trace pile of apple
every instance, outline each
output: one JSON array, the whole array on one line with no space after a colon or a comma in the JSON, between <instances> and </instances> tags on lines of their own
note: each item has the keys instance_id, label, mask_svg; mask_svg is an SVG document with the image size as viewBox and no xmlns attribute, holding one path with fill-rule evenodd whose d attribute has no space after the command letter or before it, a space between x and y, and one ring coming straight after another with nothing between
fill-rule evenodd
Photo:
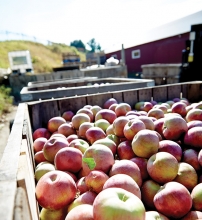
<instances>
[{"instance_id":1,"label":"pile of apple","mask_svg":"<svg viewBox=\"0 0 202 220\"><path fill-rule=\"evenodd\" d=\"M202 102L191 103L185 98L177 98L162 103L141 101L132 106L126 103L118 103L116 99L111 98L106 100L103 106L93 105L87 105L75 112L66 110L61 116L55 116L48 121L46 128L38 128L33 133L33 146L36 164L35 173L36 187L35 191L37 200L40 207L40 220L149 220L158 219L165 220L172 219L191 220L202 219Z\"/></svg>"}]
</instances>

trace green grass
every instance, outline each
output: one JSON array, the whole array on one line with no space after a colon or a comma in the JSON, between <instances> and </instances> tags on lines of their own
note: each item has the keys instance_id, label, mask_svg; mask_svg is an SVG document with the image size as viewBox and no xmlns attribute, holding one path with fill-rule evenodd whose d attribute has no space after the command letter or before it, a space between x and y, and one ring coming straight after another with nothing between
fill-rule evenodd
<instances>
[{"instance_id":1,"label":"green grass","mask_svg":"<svg viewBox=\"0 0 202 220\"><path fill-rule=\"evenodd\" d=\"M0 41L0 68L5 68L5 69L9 68L8 52L12 51L21 50L29 50L30 52L33 64L33 68L35 73L42 73L53 72L52 68L54 67L58 67L62 65L62 54L63 52L70 53L74 52L80 56L80 60L82 61L86 61L86 57L84 53L78 51L75 47L71 47L67 45L63 44L57 44L47 45L47 46L36 42L28 41L17 40L13 40L11 41Z\"/></svg>"},{"instance_id":2,"label":"green grass","mask_svg":"<svg viewBox=\"0 0 202 220\"><path fill-rule=\"evenodd\" d=\"M3 84L1 87L0 85L0 116L4 113L10 112L9 111L9 109L13 102L13 97L10 96L11 92L11 88L7 87L6 88Z\"/></svg>"}]
</instances>

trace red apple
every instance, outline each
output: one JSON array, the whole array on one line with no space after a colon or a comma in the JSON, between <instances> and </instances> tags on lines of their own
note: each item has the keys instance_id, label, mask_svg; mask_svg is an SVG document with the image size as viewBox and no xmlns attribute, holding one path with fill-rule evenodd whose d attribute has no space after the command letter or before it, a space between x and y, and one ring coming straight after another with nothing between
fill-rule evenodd
<instances>
[{"instance_id":1,"label":"red apple","mask_svg":"<svg viewBox=\"0 0 202 220\"><path fill-rule=\"evenodd\" d=\"M122 141L117 147L117 153L118 157L120 160L124 159L128 159L128 160L134 157L135 155L132 149L131 141L127 140L126 141Z\"/></svg>"},{"instance_id":2,"label":"red apple","mask_svg":"<svg viewBox=\"0 0 202 220\"><path fill-rule=\"evenodd\" d=\"M183 152L182 158L182 162L185 162L189 164L197 171L199 171L201 167L198 159L198 154L199 152L195 149L189 148L191 149L185 149Z\"/></svg>"},{"instance_id":3,"label":"red apple","mask_svg":"<svg viewBox=\"0 0 202 220\"><path fill-rule=\"evenodd\" d=\"M146 211L146 215L145 220L157 220L155 219L164 220L169 220L166 216L156 211Z\"/></svg>"},{"instance_id":4,"label":"red apple","mask_svg":"<svg viewBox=\"0 0 202 220\"><path fill-rule=\"evenodd\" d=\"M138 133L138 131L145 129L146 129L146 127L144 123L145 122L140 121L142 120L136 119L135 119L128 121L125 125L123 130L124 136L128 139L126 140L131 140L129 141L133 140L134 136Z\"/></svg>"},{"instance_id":5,"label":"red apple","mask_svg":"<svg viewBox=\"0 0 202 220\"><path fill-rule=\"evenodd\" d=\"M73 201L76 195L77 189L76 190L76 185L72 177L66 173L58 170L54 170L56 171L51 171L45 174L41 177L37 183L35 190L36 194L36 198L38 202L41 207L49 209L56 210L63 208L69 204Z\"/></svg>"},{"instance_id":6,"label":"red apple","mask_svg":"<svg viewBox=\"0 0 202 220\"><path fill-rule=\"evenodd\" d=\"M168 182L174 180L178 173L178 162L176 158L172 155L170 153L164 152L157 152L157 153L152 155L148 160L147 165L147 169L150 176L153 180L161 184L167 183Z\"/></svg>"},{"instance_id":7,"label":"red apple","mask_svg":"<svg viewBox=\"0 0 202 220\"><path fill-rule=\"evenodd\" d=\"M109 188L100 192L95 199L93 205L93 212L94 220L110 220L108 219L115 220L135 220L133 219L144 220L145 218L145 208L142 202L138 197L124 189L120 188Z\"/></svg>"},{"instance_id":8,"label":"red apple","mask_svg":"<svg viewBox=\"0 0 202 220\"><path fill-rule=\"evenodd\" d=\"M184 162L180 162L179 164L178 173L174 180L175 181L181 183L183 185L190 191L196 186L198 182L198 178L196 170L189 164Z\"/></svg>"},{"instance_id":9,"label":"red apple","mask_svg":"<svg viewBox=\"0 0 202 220\"><path fill-rule=\"evenodd\" d=\"M192 120L197 120L202 121L202 109L192 108L194 109L189 110L187 113L186 117L185 117L187 122L194 121Z\"/></svg>"},{"instance_id":10,"label":"red apple","mask_svg":"<svg viewBox=\"0 0 202 220\"><path fill-rule=\"evenodd\" d=\"M180 114L183 118L186 116L187 112L186 108L187 106L185 103L181 102L177 102L173 104L171 108L172 113L176 113Z\"/></svg>"},{"instance_id":11,"label":"red apple","mask_svg":"<svg viewBox=\"0 0 202 220\"><path fill-rule=\"evenodd\" d=\"M109 106L110 111L111 110L115 112L115 108L117 107L118 103L115 103Z\"/></svg>"},{"instance_id":12,"label":"red apple","mask_svg":"<svg viewBox=\"0 0 202 220\"><path fill-rule=\"evenodd\" d=\"M52 163L54 163L54 159L57 152L61 149L65 147L68 147L69 145L69 144L66 139L59 137L53 138L55 137L51 138L45 143L45 144L43 148L44 158L45 156L46 160Z\"/></svg>"},{"instance_id":13,"label":"red apple","mask_svg":"<svg viewBox=\"0 0 202 220\"><path fill-rule=\"evenodd\" d=\"M35 140L40 137L45 137L43 138L49 139L51 135L50 131L46 128L40 128L36 129L33 133L33 140Z\"/></svg>"},{"instance_id":14,"label":"red apple","mask_svg":"<svg viewBox=\"0 0 202 220\"><path fill-rule=\"evenodd\" d=\"M117 117L121 116L125 116L127 112L128 112L132 110L131 106L127 103L123 102L124 103L120 103L116 106L115 111Z\"/></svg>"},{"instance_id":15,"label":"red apple","mask_svg":"<svg viewBox=\"0 0 202 220\"><path fill-rule=\"evenodd\" d=\"M69 147L73 147L81 151L82 155L84 153L89 146L89 143L86 141L80 138L74 140L72 140L69 145Z\"/></svg>"},{"instance_id":16,"label":"red apple","mask_svg":"<svg viewBox=\"0 0 202 220\"><path fill-rule=\"evenodd\" d=\"M186 121L180 116L175 115L172 113L170 113L168 117L165 117L164 121L163 128L162 132L165 139L177 141L181 139L183 135L187 132L188 128Z\"/></svg>"},{"instance_id":17,"label":"red apple","mask_svg":"<svg viewBox=\"0 0 202 220\"><path fill-rule=\"evenodd\" d=\"M113 125L113 130L115 135L119 137L125 137L124 134L124 127L130 120L125 116L122 116L118 117L114 120Z\"/></svg>"},{"instance_id":18,"label":"red apple","mask_svg":"<svg viewBox=\"0 0 202 220\"><path fill-rule=\"evenodd\" d=\"M94 123L90 122L86 122L82 123L79 127L78 132L79 137L85 139L86 139L86 132L89 128L94 127Z\"/></svg>"},{"instance_id":19,"label":"red apple","mask_svg":"<svg viewBox=\"0 0 202 220\"><path fill-rule=\"evenodd\" d=\"M69 143L73 140L78 139L80 137L76 134L71 134L73 135L69 135L66 139L68 142Z\"/></svg>"},{"instance_id":20,"label":"red apple","mask_svg":"<svg viewBox=\"0 0 202 220\"><path fill-rule=\"evenodd\" d=\"M117 160L112 166L109 172L109 177L113 176L117 174L126 174L130 176L134 180L135 180L139 187L142 185L142 179L139 167L133 162L129 160L124 159L122 160Z\"/></svg>"},{"instance_id":21,"label":"red apple","mask_svg":"<svg viewBox=\"0 0 202 220\"><path fill-rule=\"evenodd\" d=\"M132 141L132 148L135 154L136 155L140 157L147 158L148 158L154 154L158 152L159 142L159 138L156 132L151 130L145 129L144 130L140 130L134 137Z\"/></svg>"},{"instance_id":22,"label":"red apple","mask_svg":"<svg viewBox=\"0 0 202 220\"><path fill-rule=\"evenodd\" d=\"M197 184L192 190L191 193L191 197L193 202L193 206L194 210L199 211L201 211L202 209L202 183Z\"/></svg>"},{"instance_id":23,"label":"red apple","mask_svg":"<svg viewBox=\"0 0 202 220\"><path fill-rule=\"evenodd\" d=\"M97 195L98 194L92 191L87 191L77 197L73 202L68 205L68 213L74 208L80 205L84 204L93 205L93 203Z\"/></svg>"},{"instance_id":24,"label":"red apple","mask_svg":"<svg viewBox=\"0 0 202 220\"><path fill-rule=\"evenodd\" d=\"M55 116L57 117L54 117L50 119L49 120L47 124L47 129L52 133L53 133L58 130L58 127L63 124L67 122L66 121L63 117L59 116Z\"/></svg>"},{"instance_id":25,"label":"red apple","mask_svg":"<svg viewBox=\"0 0 202 220\"><path fill-rule=\"evenodd\" d=\"M92 144L97 140L105 138L106 136L105 132L100 128L98 127L92 127L88 129L87 128L86 134L86 138L89 143L90 141L90 144Z\"/></svg>"},{"instance_id":26,"label":"red apple","mask_svg":"<svg viewBox=\"0 0 202 220\"><path fill-rule=\"evenodd\" d=\"M92 170L100 170L106 173L108 173L112 166L115 162L114 160L114 156L112 152L109 148L104 145L98 144L94 144L86 150L83 156L82 165L84 172L87 175Z\"/></svg>"},{"instance_id":27,"label":"red apple","mask_svg":"<svg viewBox=\"0 0 202 220\"><path fill-rule=\"evenodd\" d=\"M186 145L196 148L202 148L202 127L194 127L190 129L186 132L183 140L185 145Z\"/></svg>"},{"instance_id":28,"label":"red apple","mask_svg":"<svg viewBox=\"0 0 202 220\"><path fill-rule=\"evenodd\" d=\"M102 109L96 113L95 117L95 121L100 120L98 119L103 119L107 120L111 125L113 122L117 117L114 111L113 111L109 109Z\"/></svg>"},{"instance_id":29,"label":"red apple","mask_svg":"<svg viewBox=\"0 0 202 220\"><path fill-rule=\"evenodd\" d=\"M74 112L73 112L69 110L64 112L63 111L62 117L68 122L70 122L71 121L73 116L74 116Z\"/></svg>"},{"instance_id":30,"label":"red apple","mask_svg":"<svg viewBox=\"0 0 202 220\"><path fill-rule=\"evenodd\" d=\"M147 112L153 108L153 104L150 102L145 101L140 107L140 111L144 111Z\"/></svg>"},{"instance_id":31,"label":"red apple","mask_svg":"<svg viewBox=\"0 0 202 220\"><path fill-rule=\"evenodd\" d=\"M82 165L82 152L78 149L71 147L65 147L61 149L56 153L54 160L54 163L57 170L66 171L73 172L71 173L76 173L81 169Z\"/></svg>"},{"instance_id":32,"label":"red apple","mask_svg":"<svg viewBox=\"0 0 202 220\"><path fill-rule=\"evenodd\" d=\"M65 219L66 220L82 220L80 219L85 220L94 220L93 213L93 206L88 204L82 204L72 209L67 215Z\"/></svg>"},{"instance_id":33,"label":"red apple","mask_svg":"<svg viewBox=\"0 0 202 220\"><path fill-rule=\"evenodd\" d=\"M151 117L141 115L141 116L138 117L138 119L142 121L145 125L145 128L151 130L155 130L155 128L153 120L152 121Z\"/></svg>"},{"instance_id":34,"label":"red apple","mask_svg":"<svg viewBox=\"0 0 202 220\"><path fill-rule=\"evenodd\" d=\"M72 122L71 120L73 127L77 130L78 130L80 125L85 122L91 122L91 120L89 116L90 115L88 115L85 113L79 113L75 114L72 118Z\"/></svg>"},{"instance_id":35,"label":"red apple","mask_svg":"<svg viewBox=\"0 0 202 220\"><path fill-rule=\"evenodd\" d=\"M182 218L180 219L183 220L198 220L202 219L202 211L196 211L192 210L190 211Z\"/></svg>"},{"instance_id":36,"label":"red apple","mask_svg":"<svg viewBox=\"0 0 202 220\"><path fill-rule=\"evenodd\" d=\"M93 122L94 120L94 115L92 111L93 110L91 110L87 108L83 108L79 109L76 113L77 114L82 113L87 114L90 118L90 122Z\"/></svg>"},{"instance_id":37,"label":"red apple","mask_svg":"<svg viewBox=\"0 0 202 220\"><path fill-rule=\"evenodd\" d=\"M93 113L95 119L95 116L99 110L100 111L102 108L101 107L97 105L93 105L90 109Z\"/></svg>"},{"instance_id":38,"label":"red apple","mask_svg":"<svg viewBox=\"0 0 202 220\"><path fill-rule=\"evenodd\" d=\"M109 107L113 104L118 104L118 101L114 98L110 98L106 100L103 105L103 108L108 109L109 109Z\"/></svg>"},{"instance_id":39,"label":"red apple","mask_svg":"<svg viewBox=\"0 0 202 220\"><path fill-rule=\"evenodd\" d=\"M33 143L33 148L35 153L39 151L42 151L43 147L47 140L47 138L42 137L38 137L40 138L35 139Z\"/></svg>"},{"instance_id":40,"label":"red apple","mask_svg":"<svg viewBox=\"0 0 202 220\"><path fill-rule=\"evenodd\" d=\"M133 178L126 174L117 174L113 176L112 176L107 180L106 181L103 186L103 190L108 189L106 188L111 188L118 187L126 190L132 193L138 197L140 200L141 198L141 193L140 188L134 179Z\"/></svg>"},{"instance_id":41,"label":"red apple","mask_svg":"<svg viewBox=\"0 0 202 220\"><path fill-rule=\"evenodd\" d=\"M77 189L79 193L79 195L80 195L88 191L88 188L85 182L85 176L84 176L80 178L76 181L76 183Z\"/></svg>"},{"instance_id":42,"label":"red apple","mask_svg":"<svg viewBox=\"0 0 202 220\"><path fill-rule=\"evenodd\" d=\"M163 139L165 139L163 135L163 126L165 118L161 118L154 121L154 130L160 134Z\"/></svg>"},{"instance_id":43,"label":"red apple","mask_svg":"<svg viewBox=\"0 0 202 220\"><path fill-rule=\"evenodd\" d=\"M147 179L149 180L144 181L141 187L141 190L142 200L145 206L148 210L151 209L155 210L155 206L153 201L154 197L160 188L161 186L160 184L151 179Z\"/></svg>"},{"instance_id":44,"label":"red apple","mask_svg":"<svg viewBox=\"0 0 202 220\"><path fill-rule=\"evenodd\" d=\"M67 122L63 124L58 127L58 133L61 134L62 134L66 137L70 136L68 135L76 134L76 131L72 125L72 123Z\"/></svg>"},{"instance_id":45,"label":"red apple","mask_svg":"<svg viewBox=\"0 0 202 220\"><path fill-rule=\"evenodd\" d=\"M171 140L163 140L159 142L159 150L157 151L162 152L167 152L171 154L176 158L178 162L180 162L182 157L182 149L180 145L176 142Z\"/></svg>"},{"instance_id":46,"label":"red apple","mask_svg":"<svg viewBox=\"0 0 202 220\"><path fill-rule=\"evenodd\" d=\"M109 176L104 172L100 170L93 170L88 173L88 174L85 178L85 182L89 190L94 192L98 194L103 190L103 186L105 182L109 179Z\"/></svg>"},{"instance_id":47,"label":"red apple","mask_svg":"<svg viewBox=\"0 0 202 220\"><path fill-rule=\"evenodd\" d=\"M198 126L202 127L202 121L198 120L194 120L192 121L191 121L187 123L188 129L189 129L193 127L198 127Z\"/></svg>"},{"instance_id":48,"label":"red apple","mask_svg":"<svg viewBox=\"0 0 202 220\"><path fill-rule=\"evenodd\" d=\"M164 118L164 114L163 110L157 108L153 108L150 110L149 111L147 114L148 117L153 117L157 119Z\"/></svg>"},{"instance_id":49,"label":"red apple","mask_svg":"<svg viewBox=\"0 0 202 220\"><path fill-rule=\"evenodd\" d=\"M34 154L34 159L36 164L39 164L41 162L47 161L42 150L37 152Z\"/></svg>"},{"instance_id":50,"label":"red apple","mask_svg":"<svg viewBox=\"0 0 202 220\"><path fill-rule=\"evenodd\" d=\"M186 187L181 184L180 183L171 181L163 185L159 190L154 197L154 203L157 210L157 211L161 213L169 218L180 219L190 211L192 207L192 199L190 193Z\"/></svg>"}]
</instances>

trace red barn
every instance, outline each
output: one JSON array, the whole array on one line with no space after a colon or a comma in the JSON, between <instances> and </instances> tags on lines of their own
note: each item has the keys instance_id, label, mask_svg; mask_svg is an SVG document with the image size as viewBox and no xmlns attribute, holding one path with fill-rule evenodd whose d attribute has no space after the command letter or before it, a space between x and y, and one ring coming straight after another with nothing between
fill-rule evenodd
<instances>
[{"instance_id":1,"label":"red barn","mask_svg":"<svg viewBox=\"0 0 202 220\"><path fill-rule=\"evenodd\" d=\"M158 63L165 64L178 64L182 62L182 51L186 46L186 42L189 38L190 31L191 25L198 24L202 23L202 11L193 14L159 27L151 31L146 40L135 45L124 48L125 58L125 64L127 65L128 73L128 77L132 76L137 73L142 73L141 65L148 64L154 64ZM106 57L107 59L113 56L120 60L121 58L121 46L118 50L105 51Z\"/></svg>"}]
</instances>

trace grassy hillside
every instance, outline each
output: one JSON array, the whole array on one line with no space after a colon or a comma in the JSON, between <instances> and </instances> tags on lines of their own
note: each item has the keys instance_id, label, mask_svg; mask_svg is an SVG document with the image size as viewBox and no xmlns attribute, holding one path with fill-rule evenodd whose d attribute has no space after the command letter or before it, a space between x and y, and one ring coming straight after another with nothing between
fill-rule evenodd
<instances>
[{"instance_id":1,"label":"grassy hillside","mask_svg":"<svg viewBox=\"0 0 202 220\"><path fill-rule=\"evenodd\" d=\"M43 73L52 72L52 68L54 67L58 67L62 65L62 52L74 52L80 56L81 61L85 61L86 59L85 54L78 51L75 47L71 47L64 44L58 44L46 45L48 46L39 43L28 41L18 41L12 40L14 41L0 41L0 68L9 68L8 52L18 50L29 50L30 52L33 64L34 72L37 73Z\"/></svg>"}]
</instances>

